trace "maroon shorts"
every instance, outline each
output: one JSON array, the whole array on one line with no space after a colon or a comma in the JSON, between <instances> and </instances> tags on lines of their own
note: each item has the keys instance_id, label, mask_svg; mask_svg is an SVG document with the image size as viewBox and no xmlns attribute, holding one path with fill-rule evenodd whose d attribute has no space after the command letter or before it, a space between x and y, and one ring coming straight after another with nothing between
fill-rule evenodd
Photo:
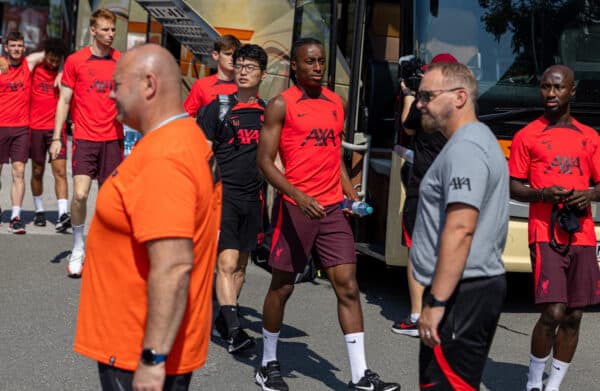
<instances>
[{"instance_id":1,"label":"maroon shorts","mask_svg":"<svg viewBox=\"0 0 600 391\"><path fill-rule=\"evenodd\" d=\"M54 130L43 130L31 129L30 148L30 157L34 163L44 164L46 156L48 155L48 162L51 162L51 157L47 154L52 141ZM61 149L56 159L66 159L66 150L67 142L66 131L64 128L61 135Z\"/></svg>"},{"instance_id":2,"label":"maroon shorts","mask_svg":"<svg viewBox=\"0 0 600 391\"><path fill-rule=\"evenodd\" d=\"M597 259L595 246L583 246L571 245L567 253L563 256L555 250L546 242L538 242L530 245L530 250L533 274L534 275L535 303L565 303L570 308L579 308L600 303L600 272Z\"/></svg>"},{"instance_id":3,"label":"maroon shorts","mask_svg":"<svg viewBox=\"0 0 600 391\"><path fill-rule=\"evenodd\" d=\"M11 162L27 162L29 155L29 145L30 139L28 127L0 127L0 164L5 164Z\"/></svg>"},{"instance_id":4,"label":"maroon shorts","mask_svg":"<svg viewBox=\"0 0 600 391\"><path fill-rule=\"evenodd\" d=\"M100 185L110 175L123 159L123 140L102 141L98 142L94 141L73 139L72 150L72 175L86 175L93 179L97 179Z\"/></svg>"},{"instance_id":5,"label":"maroon shorts","mask_svg":"<svg viewBox=\"0 0 600 391\"><path fill-rule=\"evenodd\" d=\"M277 197L274 204L273 223L274 228L269 263L272 268L283 271L300 273L304 271L309 255L314 247L322 268L326 268L342 264L356 263L356 258L353 235L349 224L339 205L333 205L325 208L326 216L321 219L310 219L303 214L300 208L284 200L280 197Z\"/></svg>"}]
</instances>

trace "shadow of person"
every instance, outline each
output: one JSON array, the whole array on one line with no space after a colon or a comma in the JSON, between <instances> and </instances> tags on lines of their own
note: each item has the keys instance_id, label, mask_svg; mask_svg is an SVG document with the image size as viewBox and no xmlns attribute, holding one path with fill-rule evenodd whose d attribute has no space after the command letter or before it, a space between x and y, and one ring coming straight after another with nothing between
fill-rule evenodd
<instances>
[{"instance_id":1,"label":"shadow of person","mask_svg":"<svg viewBox=\"0 0 600 391\"><path fill-rule=\"evenodd\" d=\"M70 250L66 250L57 254L54 258L50 259L50 263L60 263L68 257L71 253L71 251Z\"/></svg>"},{"instance_id":2,"label":"shadow of person","mask_svg":"<svg viewBox=\"0 0 600 391\"><path fill-rule=\"evenodd\" d=\"M494 361L494 360L488 357L484 371L482 382L489 391L499 391L524 389L527 380L528 366L520 364Z\"/></svg>"}]
</instances>

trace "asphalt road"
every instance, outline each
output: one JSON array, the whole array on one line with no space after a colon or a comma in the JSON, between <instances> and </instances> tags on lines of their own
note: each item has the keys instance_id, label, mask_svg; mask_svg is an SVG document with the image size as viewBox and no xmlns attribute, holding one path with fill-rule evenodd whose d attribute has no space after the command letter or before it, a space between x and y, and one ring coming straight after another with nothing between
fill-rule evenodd
<instances>
[{"instance_id":1,"label":"asphalt road","mask_svg":"<svg viewBox=\"0 0 600 391\"><path fill-rule=\"evenodd\" d=\"M95 363L74 353L72 347L80 282L66 277L66 259L71 243L71 235L54 234L52 223L44 228L33 227L29 222L27 235L19 236L7 234L8 211L4 211L0 228L0 390L96 390L100 389ZM298 285L288 304L278 352L285 378L292 390L344 390L350 377L348 361L335 310L335 298L331 287L325 279ZM408 304L404 270L389 270L374 260L362 259L359 263L359 282L365 319L367 359L370 367L384 378L401 382L403 390L418 390L418 339L393 334L390 330L392 322L407 314ZM528 275L512 275L509 279L509 294L487 363L482 386L482 390L523 390L526 379L530 333L538 315L531 303L531 281ZM251 264L240 301L244 318L243 323L258 340L255 350L238 356L228 354L221 343L213 338L206 366L194 373L191 390L259 390L253 382L253 371L260 361L262 346L260 335L262 301L269 282L269 274L261 268ZM596 337L600 332L600 308L592 308L584 317L578 350L563 386L563 390L597 390L600 383L600 356ZM3 167L0 206L8 210L8 186L10 179L8 167ZM52 180L47 178L45 202L51 219L56 215L52 194ZM30 221L32 206L29 190L25 204L25 222Z\"/></svg>"}]
</instances>

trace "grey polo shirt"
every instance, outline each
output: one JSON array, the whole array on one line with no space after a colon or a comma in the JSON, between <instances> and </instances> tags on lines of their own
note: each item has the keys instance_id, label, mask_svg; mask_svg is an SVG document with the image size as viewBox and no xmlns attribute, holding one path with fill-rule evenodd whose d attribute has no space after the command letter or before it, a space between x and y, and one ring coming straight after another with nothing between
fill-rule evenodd
<instances>
[{"instance_id":1,"label":"grey polo shirt","mask_svg":"<svg viewBox=\"0 0 600 391\"><path fill-rule=\"evenodd\" d=\"M426 286L431 285L438 259L440 239L445 223L447 206L452 203L462 203L475 207L480 213L462 279L469 278L498 276L504 273L504 266L501 257L505 245L508 225L509 189L509 179L507 162L495 137L487 126L478 122L471 122L458 129L449 140L427 172L420 185L419 198L416 220L412 238L411 259L414 275L417 281Z\"/></svg>"}]
</instances>

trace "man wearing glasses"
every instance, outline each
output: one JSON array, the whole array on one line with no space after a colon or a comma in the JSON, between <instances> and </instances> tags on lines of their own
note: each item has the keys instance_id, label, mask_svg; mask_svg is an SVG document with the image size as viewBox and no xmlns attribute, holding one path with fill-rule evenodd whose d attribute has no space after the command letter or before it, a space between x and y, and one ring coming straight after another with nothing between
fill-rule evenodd
<instances>
[{"instance_id":1,"label":"man wearing glasses","mask_svg":"<svg viewBox=\"0 0 600 391\"><path fill-rule=\"evenodd\" d=\"M424 306L419 321L419 333L421 340L419 363L419 380L421 389L434 390L478 390L486 360L495 332L506 290L505 273L501 256L505 244L508 224L509 177L505 158L494 136L488 127L478 121L475 112L477 85L474 75L465 65L454 63L432 64L426 72L416 96L418 108L421 112L423 128L427 131L440 130L449 140L425 175L420 186L420 196L413 236L411 259L415 279L426 287L423 300Z\"/></svg>"},{"instance_id":2,"label":"man wearing glasses","mask_svg":"<svg viewBox=\"0 0 600 391\"><path fill-rule=\"evenodd\" d=\"M255 249L262 222L260 191L263 182L256 165L256 157L259 134L263 123L265 103L258 96L258 91L261 81L266 77L267 53L258 45L245 45L236 50L233 54L234 79L237 87L237 93L230 95L220 95L208 105L203 115L199 114L197 120L211 144L221 171L223 187L223 203L217 262L216 295L220 307L215 323L215 328L226 343L229 354L253 346L255 341L240 326L237 301L243 285L249 253Z\"/></svg>"}]
</instances>

